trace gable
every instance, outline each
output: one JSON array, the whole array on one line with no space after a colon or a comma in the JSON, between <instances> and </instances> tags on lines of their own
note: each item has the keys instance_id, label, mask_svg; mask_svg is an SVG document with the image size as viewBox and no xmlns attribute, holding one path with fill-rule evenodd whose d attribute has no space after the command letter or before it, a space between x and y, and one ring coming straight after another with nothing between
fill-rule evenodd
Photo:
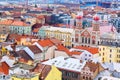
<instances>
[{"instance_id":1,"label":"gable","mask_svg":"<svg viewBox=\"0 0 120 80\"><path fill-rule=\"evenodd\" d=\"M91 35L88 30L86 30L82 32L81 35L81 36L86 37L90 37Z\"/></svg>"}]
</instances>

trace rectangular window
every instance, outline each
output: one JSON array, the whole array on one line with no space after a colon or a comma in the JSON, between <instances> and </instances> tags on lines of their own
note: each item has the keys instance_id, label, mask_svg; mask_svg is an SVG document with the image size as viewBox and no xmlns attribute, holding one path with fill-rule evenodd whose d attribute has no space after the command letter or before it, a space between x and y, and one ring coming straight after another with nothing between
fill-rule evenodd
<instances>
[{"instance_id":1,"label":"rectangular window","mask_svg":"<svg viewBox=\"0 0 120 80\"><path fill-rule=\"evenodd\" d=\"M112 49L110 49L110 52L112 52Z\"/></svg>"},{"instance_id":2,"label":"rectangular window","mask_svg":"<svg viewBox=\"0 0 120 80\"><path fill-rule=\"evenodd\" d=\"M101 56L101 54L98 55Z\"/></svg>"},{"instance_id":3,"label":"rectangular window","mask_svg":"<svg viewBox=\"0 0 120 80\"><path fill-rule=\"evenodd\" d=\"M75 38L75 42L78 42L78 38Z\"/></svg>"},{"instance_id":4,"label":"rectangular window","mask_svg":"<svg viewBox=\"0 0 120 80\"><path fill-rule=\"evenodd\" d=\"M102 59L103 61L104 63L104 58Z\"/></svg>"},{"instance_id":5,"label":"rectangular window","mask_svg":"<svg viewBox=\"0 0 120 80\"><path fill-rule=\"evenodd\" d=\"M103 55L104 57L104 53L103 51Z\"/></svg>"},{"instance_id":6,"label":"rectangular window","mask_svg":"<svg viewBox=\"0 0 120 80\"><path fill-rule=\"evenodd\" d=\"M105 48L102 49L105 50Z\"/></svg>"},{"instance_id":7,"label":"rectangular window","mask_svg":"<svg viewBox=\"0 0 120 80\"><path fill-rule=\"evenodd\" d=\"M112 57L111 53L110 55L110 59Z\"/></svg>"},{"instance_id":8,"label":"rectangular window","mask_svg":"<svg viewBox=\"0 0 120 80\"><path fill-rule=\"evenodd\" d=\"M101 51L101 48L98 50Z\"/></svg>"},{"instance_id":9,"label":"rectangular window","mask_svg":"<svg viewBox=\"0 0 120 80\"><path fill-rule=\"evenodd\" d=\"M111 63L111 59L109 62Z\"/></svg>"}]
</instances>

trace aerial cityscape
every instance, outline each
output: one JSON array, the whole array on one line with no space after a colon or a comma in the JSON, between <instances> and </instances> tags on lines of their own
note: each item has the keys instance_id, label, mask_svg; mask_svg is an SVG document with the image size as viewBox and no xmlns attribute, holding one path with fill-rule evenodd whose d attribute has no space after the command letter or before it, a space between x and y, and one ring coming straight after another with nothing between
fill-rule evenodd
<instances>
[{"instance_id":1,"label":"aerial cityscape","mask_svg":"<svg viewBox=\"0 0 120 80\"><path fill-rule=\"evenodd\" d=\"M0 0L0 80L120 80L120 0Z\"/></svg>"}]
</instances>

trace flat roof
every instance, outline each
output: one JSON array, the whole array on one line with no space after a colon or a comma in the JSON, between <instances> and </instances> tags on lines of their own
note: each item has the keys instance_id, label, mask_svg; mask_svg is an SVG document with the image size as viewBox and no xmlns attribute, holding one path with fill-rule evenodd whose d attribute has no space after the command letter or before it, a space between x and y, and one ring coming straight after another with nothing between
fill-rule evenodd
<instances>
[{"instance_id":1,"label":"flat roof","mask_svg":"<svg viewBox=\"0 0 120 80\"><path fill-rule=\"evenodd\" d=\"M86 61L81 63L79 59L72 58L70 57L66 57L61 56L57 57L53 59L51 59L42 63L42 64L49 65L53 65L57 67L57 68L64 69L72 71L81 72L81 69L85 66L86 62Z\"/></svg>"}]
</instances>

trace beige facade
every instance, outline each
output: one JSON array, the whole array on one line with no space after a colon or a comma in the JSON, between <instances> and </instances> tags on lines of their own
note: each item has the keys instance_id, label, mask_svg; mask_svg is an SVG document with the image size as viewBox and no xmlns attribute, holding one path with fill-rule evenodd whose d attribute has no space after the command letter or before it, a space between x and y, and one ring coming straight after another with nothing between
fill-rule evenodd
<instances>
[{"instance_id":1,"label":"beige facade","mask_svg":"<svg viewBox=\"0 0 120 80\"><path fill-rule=\"evenodd\" d=\"M99 47L99 55L102 59L102 62L111 62L109 63L114 62L120 63L120 47L113 46L109 46L101 45Z\"/></svg>"}]
</instances>

